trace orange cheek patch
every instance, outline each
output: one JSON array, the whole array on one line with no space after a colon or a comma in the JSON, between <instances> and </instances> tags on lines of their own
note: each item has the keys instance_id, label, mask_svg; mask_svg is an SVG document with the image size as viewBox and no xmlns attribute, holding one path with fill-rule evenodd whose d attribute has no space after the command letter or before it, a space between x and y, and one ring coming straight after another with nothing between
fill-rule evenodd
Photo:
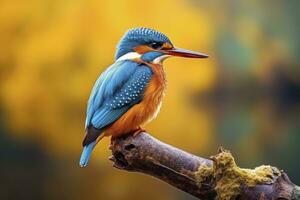
<instances>
[{"instance_id":1,"label":"orange cheek patch","mask_svg":"<svg viewBox=\"0 0 300 200\"><path fill-rule=\"evenodd\" d=\"M134 51L140 54L144 54L151 51L161 51L159 50L157 50L150 47L146 45L141 45L136 47L135 46ZM170 44L171 43L165 42L161 48L161 50L166 50L173 49L174 47Z\"/></svg>"},{"instance_id":2,"label":"orange cheek patch","mask_svg":"<svg viewBox=\"0 0 300 200\"><path fill-rule=\"evenodd\" d=\"M154 50L146 45L141 45L136 47L135 46L134 51L140 54L143 54Z\"/></svg>"},{"instance_id":3,"label":"orange cheek patch","mask_svg":"<svg viewBox=\"0 0 300 200\"><path fill-rule=\"evenodd\" d=\"M162 49L173 49L173 47L170 43L166 42L165 42L162 47Z\"/></svg>"}]
</instances>

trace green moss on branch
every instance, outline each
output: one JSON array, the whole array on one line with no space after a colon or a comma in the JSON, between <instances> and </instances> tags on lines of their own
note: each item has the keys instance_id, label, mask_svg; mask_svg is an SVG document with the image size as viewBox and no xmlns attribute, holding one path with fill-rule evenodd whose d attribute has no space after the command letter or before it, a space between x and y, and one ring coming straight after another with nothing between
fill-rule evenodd
<instances>
[{"instance_id":1,"label":"green moss on branch","mask_svg":"<svg viewBox=\"0 0 300 200\"><path fill-rule=\"evenodd\" d=\"M219 153L215 156L211 157L214 162L212 167L204 165L200 166L198 170L195 174L195 177L199 185L200 184L206 181L207 177L213 177L215 189L217 193L217 199L223 200L227 200L234 199L240 194L242 186L250 188L254 187L259 184L272 184L276 177L280 176L280 171L276 168L269 166L264 165L253 169L244 169L237 166L233 157L230 152L223 149L221 149Z\"/></svg>"},{"instance_id":2,"label":"green moss on branch","mask_svg":"<svg viewBox=\"0 0 300 200\"><path fill-rule=\"evenodd\" d=\"M300 198L300 187L299 186L295 186L293 192L292 196L292 200L299 200Z\"/></svg>"}]
</instances>

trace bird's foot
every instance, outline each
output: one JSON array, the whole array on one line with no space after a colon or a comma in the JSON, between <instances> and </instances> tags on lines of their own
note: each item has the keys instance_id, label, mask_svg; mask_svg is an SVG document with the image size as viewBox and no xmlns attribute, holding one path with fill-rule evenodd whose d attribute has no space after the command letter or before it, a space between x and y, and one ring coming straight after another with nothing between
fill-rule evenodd
<instances>
[{"instance_id":1,"label":"bird's foot","mask_svg":"<svg viewBox=\"0 0 300 200\"><path fill-rule=\"evenodd\" d=\"M145 132L146 130L140 127L137 128L139 129L136 129L133 133L133 137L135 137L141 133L141 132Z\"/></svg>"},{"instance_id":2,"label":"bird's foot","mask_svg":"<svg viewBox=\"0 0 300 200\"><path fill-rule=\"evenodd\" d=\"M113 146L116 138L112 136L111 135L111 139L110 146Z\"/></svg>"}]
</instances>

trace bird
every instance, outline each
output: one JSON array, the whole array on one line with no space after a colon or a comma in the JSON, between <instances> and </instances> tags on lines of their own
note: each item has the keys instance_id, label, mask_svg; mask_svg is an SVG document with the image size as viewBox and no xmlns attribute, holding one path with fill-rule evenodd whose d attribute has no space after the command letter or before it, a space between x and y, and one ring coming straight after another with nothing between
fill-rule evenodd
<instances>
[{"instance_id":1,"label":"bird","mask_svg":"<svg viewBox=\"0 0 300 200\"><path fill-rule=\"evenodd\" d=\"M95 82L88 101L85 125L85 135L82 143L83 149L79 163L81 167L86 167L90 158L92 152L97 143L105 136L111 136L111 141L121 136L131 133L137 134L144 131L143 126L153 120L157 115L161 106L166 87L166 75L163 68L163 61L167 58L174 56L193 58L208 58L206 54L178 48L174 46L170 39L164 34L156 30L149 28L140 27L129 29L123 36L117 46L115 56L115 62L104 71Z\"/></svg>"}]
</instances>

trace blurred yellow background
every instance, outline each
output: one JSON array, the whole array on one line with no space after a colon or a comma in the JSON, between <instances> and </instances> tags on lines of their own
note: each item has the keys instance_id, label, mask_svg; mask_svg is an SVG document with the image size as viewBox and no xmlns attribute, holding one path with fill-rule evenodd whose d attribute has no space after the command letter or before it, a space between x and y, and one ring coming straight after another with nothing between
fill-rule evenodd
<instances>
[{"instance_id":1,"label":"blurred yellow background","mask_svg":"<svg viewBox=\"0 0 300 200\"><path fill-rule=\"evenodd\" d=\"M86 103L91 89L99 74L114 61L115 48L120 38L127 29L142 26L156 29L166 34L176 46L210 54L210 59L204 60L173 58L166 61L164 65L168 80L168 88L159 117L145 128L161 140L198 155L207 156L215 153L218 146L222 145L232 150L239 164L245 167L253 167L264 163L276 165L288 172L293 181L300 183L300 160L297 154L300 150L299 102L300 98L299 58L300 48L298 10L300 4L297 0L283 1L242 1L164 0L140 1L134 0L114 1L76 0L72 1L44 0L2 0L0 4L0 146L0 199L101 199L118 200L137 199L186 200L194 198L150 177L139 174L122 172L112 168L107 158L110 154L108 149L109 139L104 139L95 149L88 169L79 169L78 160L82 149L81 142L83 137Z\"/></svg>"}]
</instances>

